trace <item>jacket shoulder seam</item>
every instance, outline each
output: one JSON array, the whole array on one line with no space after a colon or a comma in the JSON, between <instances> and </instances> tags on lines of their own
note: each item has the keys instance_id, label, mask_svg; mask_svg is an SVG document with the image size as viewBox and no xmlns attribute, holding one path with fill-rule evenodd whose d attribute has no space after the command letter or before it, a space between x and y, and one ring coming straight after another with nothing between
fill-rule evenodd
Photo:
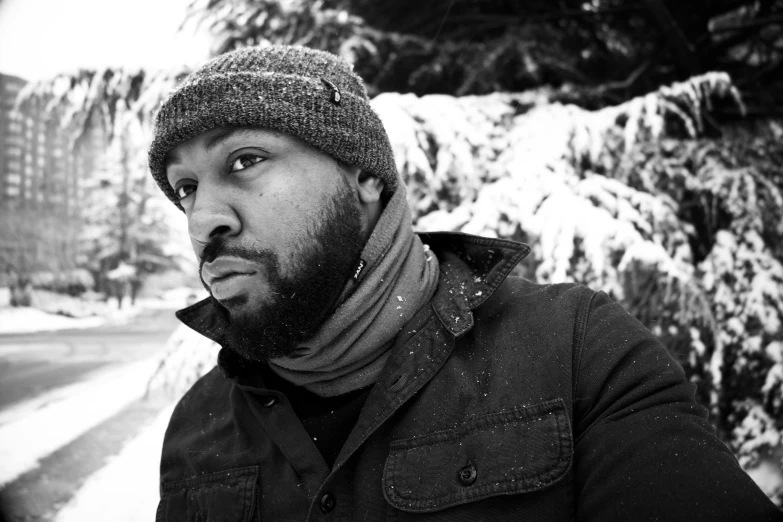
<instances>
[{"instance_id":1,"label":"jacket shoulder seam","mask_svg":"<svg viewBox=\"0 0 783 522\"><path fill-rule=\"evenodd\" d=\"M573 343L572 352L572 373L573 377L572 392L572 405L576 406L577 392L579 384L579 374L581 366L581 360L591 305L597 293L586 287L580 287L583 291L584 296L580 301L575 318Z\"/></svg>"}]
</instances>

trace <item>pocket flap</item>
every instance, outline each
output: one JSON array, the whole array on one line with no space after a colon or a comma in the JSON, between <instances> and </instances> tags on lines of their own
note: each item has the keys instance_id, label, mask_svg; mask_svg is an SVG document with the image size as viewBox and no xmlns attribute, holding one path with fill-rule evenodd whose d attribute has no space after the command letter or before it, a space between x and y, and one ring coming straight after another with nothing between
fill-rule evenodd
<instances>
[{"instance_id":1,"label":"pocket flap","mask_svg":"<svg viewBox=\"0 0 783 522\"><path fill-rule=\"evenodd\" d=\"M413 512L432 511L493 496L522 493L546 488L561 479L571 467L573 448L572 434L565 405L561 398L539 404L521 407L473 418L456 428L410 438L393 441L384 469L383 486L385 499L393 508Z\"/></svg>"},{"instance_id":2,"label":"pocket flap","mask_svg":"<svg viewBox=\"0 0 783 522\"><path fill-rule=\"evenodd\" d=\"M163 483L161 490L161 497L156 518L157 522L197 521L202 522L248 522L253 514L258 466L247 467L201 475L178 481Z\"/></svg>"}]
</instances>

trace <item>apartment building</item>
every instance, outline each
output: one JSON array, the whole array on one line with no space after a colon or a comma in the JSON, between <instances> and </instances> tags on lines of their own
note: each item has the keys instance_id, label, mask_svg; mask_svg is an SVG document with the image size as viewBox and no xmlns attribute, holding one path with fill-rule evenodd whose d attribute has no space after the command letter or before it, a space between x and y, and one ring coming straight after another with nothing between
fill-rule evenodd
<instances>
[{"instance_id":1,"label":"apartment building","mask_svg":"<svg viewBox=\"0 0 783 522\"><path fill-rule=\"evenodd\" d=\"M70 133L62 128L59 121L46 111L47 100L35 97L17 107L17 97L28 82L20 78L0 73L0 213L8 222L5 231L0 232L0 271L23 264L45 265L66 267L75 265L76 245L82 221L85 184L89 177L104 161L106 142L102 132L89 132L75 147ZM55 258L57 262L41 264L39 260Z\"/></svg>"}]
</instances>

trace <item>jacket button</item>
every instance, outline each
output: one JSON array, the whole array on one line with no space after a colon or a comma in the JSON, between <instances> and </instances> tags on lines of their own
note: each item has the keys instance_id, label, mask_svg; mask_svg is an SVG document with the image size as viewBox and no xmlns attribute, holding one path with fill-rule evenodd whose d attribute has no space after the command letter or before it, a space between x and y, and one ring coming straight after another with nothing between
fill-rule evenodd
<instances>
[{"instance_id":1,"label":"jacket button","mask_svg":"<svg viewBox=\"0 0 783 522\"><path fill-rule=\"evenodd\" d=\"M458 476L459 481L461 485L465 486L469 486L473 484L476 480L477 476L477 471L474 465L470 464L464 467L459 471Z\"/></svg>"},{"instance_id":2,"label":"jacket button","mask_svg":"<svg viewBox=\"0 0 783 522\"><path fill-rule=\"evenodd\" d=\"M320 507L323 513L327 514L334 510L336 504L334 496L330 493L326 493L321 497L320 502Z\"/></svg>"},{"instance_id":3,"label":"jacket button","mask_svg":"<svg viewBox=\"0 0 783 522\"><path fill-rule=\"evenodd\" d=\"M270 408L274 406L277 402L277 397L273 396L269 396L262 404L265 408Z\"/></svg>"}]
</instances>

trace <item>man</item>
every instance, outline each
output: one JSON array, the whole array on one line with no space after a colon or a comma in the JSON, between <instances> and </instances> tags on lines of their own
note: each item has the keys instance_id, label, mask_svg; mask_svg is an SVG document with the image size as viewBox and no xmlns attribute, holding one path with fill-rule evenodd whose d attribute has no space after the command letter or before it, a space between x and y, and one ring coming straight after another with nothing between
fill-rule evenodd
<instances>
[{"instance_id":1,"label":"man","mask_svg":"<svg viewBox=\"0 0 783 522\"><path fill-rule=\"evenodd\" d=\"M327 53L294 47L249 48L219 56L190 76L159 109L150 153L151 173L169 198L185 212L202 280L212 296L178 313L185 324L222 345L217 367L193 386L174 410L163 446L158 521L359 520L772 520L780 515L717 438L680 367L645 328L604 295L577 285L540 285L507 276L530 248L510 241L444 233L415 235L385 129L369 105L364 85L347 64Z\"/></svg>"}]
</instances>

